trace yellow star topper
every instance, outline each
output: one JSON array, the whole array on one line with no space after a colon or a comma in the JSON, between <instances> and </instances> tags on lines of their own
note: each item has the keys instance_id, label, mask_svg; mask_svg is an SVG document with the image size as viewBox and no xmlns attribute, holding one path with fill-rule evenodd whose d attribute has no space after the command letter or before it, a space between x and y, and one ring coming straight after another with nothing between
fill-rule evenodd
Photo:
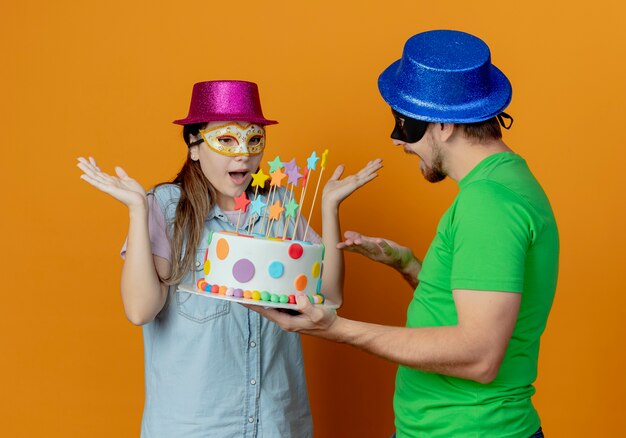
<instances>
[{"instance_id":1,"label":"yellow star topper","mask_svg":"<svg viewBox=\"0 0 626 438\"><path fill-rule=\"evenodd\" d=\"M258 173L252 175L253 180L251 186L254 187L258 187L256 186L263 188L265 184L265 182L271 177L268 175L264 174L264 173L261 168Z\"/></svg>"},{"instance_id":2,"label":"yellow star topper","mask_svg":"<svg viewBox=\"0 0 626 438\"><path fill-rule=\"evenodd\" d=\"M325 170L327 158L329 152L328 149L325 149L322 155L321 164L321 168Z\"/></svg>"}]
</instances>

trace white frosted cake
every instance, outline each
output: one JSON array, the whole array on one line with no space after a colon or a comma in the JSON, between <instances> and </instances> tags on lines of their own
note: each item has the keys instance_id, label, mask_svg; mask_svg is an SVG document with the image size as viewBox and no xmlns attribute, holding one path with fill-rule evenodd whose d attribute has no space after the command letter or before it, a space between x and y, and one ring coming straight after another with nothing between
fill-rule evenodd
<instances>
[{"instance_id":1,"label":"white frosted cake","mask_svg":"<svg viewBox=\"0 0 626 438\"><path fill-rule=\"evenodd\" d=\"M256 235L246 235L229 232L214 232L209 235L209 245L205 255L204 270L205 278L197 283L198 288L206 292L248 299L284 303L295 303L295 292L302 292L308 295L310 300L315 303L321 303L325 300L320 293L324 251L324 245L292 240L286 240Z\"/></svg>"}]
</instances>

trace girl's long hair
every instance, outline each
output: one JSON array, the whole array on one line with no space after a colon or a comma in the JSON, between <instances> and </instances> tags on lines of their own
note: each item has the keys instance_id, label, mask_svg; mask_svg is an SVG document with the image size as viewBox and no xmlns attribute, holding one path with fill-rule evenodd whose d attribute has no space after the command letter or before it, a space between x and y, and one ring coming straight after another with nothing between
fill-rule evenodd
<instances>
[{"instance_id":1,"label":"girl's long hair","mask_svg":"<svg viewBox=\"0 0 626 438\"><path fill-rule=\"evenodd\" d=\"M183 166L172 183L180 186L181 194L176 210L175 217L171 230L171 271L169 276L160 279L163 282L170 285L179 283L182 279L193 267L195 260L196 252L204 231L204 222L215 203L216 191L203 172L199 161L192 160L189 150L192 135L195 138L206 123L198 124L184 125L183 132L183 138L188 147L187 157ZM266 194L268 189L260 189L259 194ZM249 185L246 192L251 193L251 189ZM184 242L186 247L182 255Z\"/></svg>"},{"instance_id":2,"label":"girl's long hair","mask_svg":"<svg viewBox=\"0 0 626 438\"><path fill-rule=\"evenodd\" d=\"M189 150L191 136L197 136L204 123L185 125L183 129L183 138L188 147L188 152L185 162L172 183L181 186L181 195L176 210L175 217L171 230L171 271L169 276L160 279L167 284L179 284L185 274L192 269L195 259L195 253L203 233L205 219L213 206L216 198L216 191L204 174L198 161L192 160ZM185 242L185 251L182 255L183 247Z\"/></svg>"}]
</instances>

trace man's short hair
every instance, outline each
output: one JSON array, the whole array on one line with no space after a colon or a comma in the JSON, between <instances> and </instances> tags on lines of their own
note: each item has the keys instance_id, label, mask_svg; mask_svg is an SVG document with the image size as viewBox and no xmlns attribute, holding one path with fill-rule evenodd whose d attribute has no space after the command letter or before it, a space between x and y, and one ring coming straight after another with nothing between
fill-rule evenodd
<instances>
[{"instance_id":1,"label":"man's short hair","mask_svg":"<svg viewBox=\"0 0 626 438\"><path fill-rule=\"evenodd\" d=\"M482 142L501 139L502 135L501 127L497 117L494 117L483 121L474 123L456 124L462 128L467 138L475 141Z\"/></svg>"}]
</instances>

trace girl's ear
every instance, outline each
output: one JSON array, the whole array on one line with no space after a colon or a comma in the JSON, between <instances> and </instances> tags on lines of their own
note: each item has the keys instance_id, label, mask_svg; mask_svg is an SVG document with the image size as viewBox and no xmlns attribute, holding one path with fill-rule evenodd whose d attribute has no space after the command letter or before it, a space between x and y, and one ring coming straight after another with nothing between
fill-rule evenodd
<instances>
[{"instance_id":1,"label":"girl's ear","mask_svg":"<svg viewBox=\"0 0 626 438\"><path fill-rule=\"evenodd\" d=\"M198 145L193 145L195 146L191 146L189 149L190 158L194 161L198 161L199 157L199 153L198 149L199 149Z\"/></svg>"}]
</instances>

